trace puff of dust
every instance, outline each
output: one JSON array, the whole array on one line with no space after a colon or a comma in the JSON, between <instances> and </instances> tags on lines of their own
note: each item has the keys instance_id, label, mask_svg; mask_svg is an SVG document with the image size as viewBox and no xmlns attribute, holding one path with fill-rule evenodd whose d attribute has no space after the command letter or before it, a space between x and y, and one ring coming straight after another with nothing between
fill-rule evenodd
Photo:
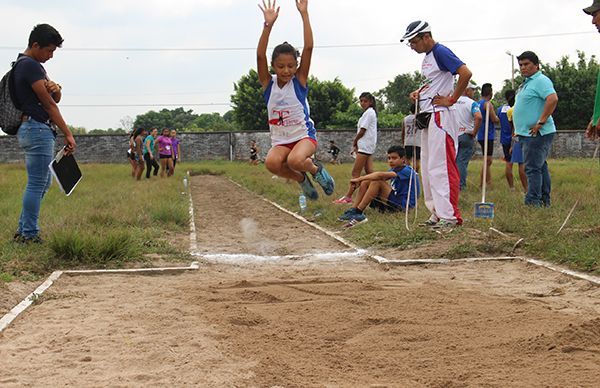
<instances>
[{"instance_id":1,"label":"puff of dust","mask_svg":"<svg viewBox=\"0 0 600 388\"><path fill-rule=\"evenodd\" d=\"M264 255L272 253L275 247L272 241L260 239L258 235L258 226L254 219L250 218L243 218L240 222L240 226L243 236L247 243L254 245L261 255Z\"/></svg>"}]
</instances>

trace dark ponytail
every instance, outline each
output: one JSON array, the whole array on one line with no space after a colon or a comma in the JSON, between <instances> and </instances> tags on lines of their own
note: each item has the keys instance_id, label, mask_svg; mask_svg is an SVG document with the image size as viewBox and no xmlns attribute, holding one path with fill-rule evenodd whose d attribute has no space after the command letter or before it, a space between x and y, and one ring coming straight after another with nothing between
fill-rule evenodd
<instances>
[{"instance_id":1,"label":"dark ponytail","mask_svg":"<svg viewBox=\"0 0 600 388\"><path fill-rule=\"evenodd\" d=\"M368 92L363 92L360 96L359 98L362 99L367 99L369 102L369 107L373 108L375 111L376 112L377 112L376 103L375 97L370 93Z\"/></svg>"}]
</instances>

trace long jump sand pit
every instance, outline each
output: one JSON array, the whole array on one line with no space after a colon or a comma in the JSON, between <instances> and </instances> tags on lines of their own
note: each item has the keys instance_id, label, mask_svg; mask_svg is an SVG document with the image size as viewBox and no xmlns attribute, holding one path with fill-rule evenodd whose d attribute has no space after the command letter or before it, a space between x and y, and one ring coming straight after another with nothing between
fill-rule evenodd
<instances>
[{"instance_id":1,"label":"long jump sand pit","mask_svg":"<svg viewBox=\"0 0 600 388\"><path fill-rule=\"evenodd\" d=\"M64 276L35 304L0 335L0 386L139 386L290 387L325 386L362 387L599 386L600 380L600 289L592 284L520 262L482 262L423 267L384 267L364 260L338 242L249 195L221 177L193 177L200 269L193 272L157 276L123 275ZM227 209L214 203L244 195L244 207ZM308 237L315 243L307 248ZM201 256L221 252L225 255Z\"/></svg>"}]
</instances>

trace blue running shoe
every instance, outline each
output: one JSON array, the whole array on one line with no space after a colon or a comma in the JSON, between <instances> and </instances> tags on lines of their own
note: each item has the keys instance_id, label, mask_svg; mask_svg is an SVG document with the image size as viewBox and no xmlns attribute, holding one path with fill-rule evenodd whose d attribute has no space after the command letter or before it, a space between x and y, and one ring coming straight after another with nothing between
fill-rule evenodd
<instances>
[{"instance_id":1,"label":"blue running shoe","mask_svg":"<svg viewBox=\"0 0 600 388\"><path fill-rule=\"evenodd\" d=\"M314 175L314 179L319 183L325 193L325 194L329 196L333 194L335 186L334 180L331 176L326 170L322 163L318 161L313 161L318 168L318 172Z\"/></svg>"},{"instance_id":2,"label":"blue running shoe","mask_svg":"<svg viewBox=\"0 0 600 388\"><path fill-rule=\"evenodd\" d=\"M304 194L308 199L313 200L317 200L319 196L318 193L314 187L307 174L303 173L304 177L304 181L300 182L299 184L301 187Z\"/></svg>"},{"instance_id":3,"label":"blue running shoe","mask_svg":"<svg viewBox=\"0 0 600 388\"><path fill-rule=\"evenodd\" d=\"M366 216L362 213L354 212L356 213L351 214L349 218L349 223L345 225L347 226L345 227L352 227L359 224L367 221L368 220Z\"/></svg>"},{"instance_id":4,"label":"blue running shoe","mask_svg":"<svg viewBox=\"0 0 600 388\"><path fill-rule=\"evenodd\" d=\"M339 217L338 216L338 221L349 221L354 214L357 214L357 209L355 208L351 208L347 210Z\"/></svg>"}]
</instances>

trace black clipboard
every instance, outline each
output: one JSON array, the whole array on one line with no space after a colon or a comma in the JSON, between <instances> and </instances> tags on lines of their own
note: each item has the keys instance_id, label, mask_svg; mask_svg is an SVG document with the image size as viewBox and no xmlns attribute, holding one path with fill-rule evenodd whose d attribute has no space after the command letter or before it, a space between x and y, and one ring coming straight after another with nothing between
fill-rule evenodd
<instances>
[{"instance_id":1,"label":"black clipboard","mask_svg":"<svg viewBox=\"0 0 600 388\"><path fill-rule=\"evenodd\" d=\"M79 182L82 178L82 174L76 161L72 154L66 156L64 147L57 154L54 160L50 163L49 167L61 190L63 192L68 196L71 194Z\"/></svg>"}]
</instances>

